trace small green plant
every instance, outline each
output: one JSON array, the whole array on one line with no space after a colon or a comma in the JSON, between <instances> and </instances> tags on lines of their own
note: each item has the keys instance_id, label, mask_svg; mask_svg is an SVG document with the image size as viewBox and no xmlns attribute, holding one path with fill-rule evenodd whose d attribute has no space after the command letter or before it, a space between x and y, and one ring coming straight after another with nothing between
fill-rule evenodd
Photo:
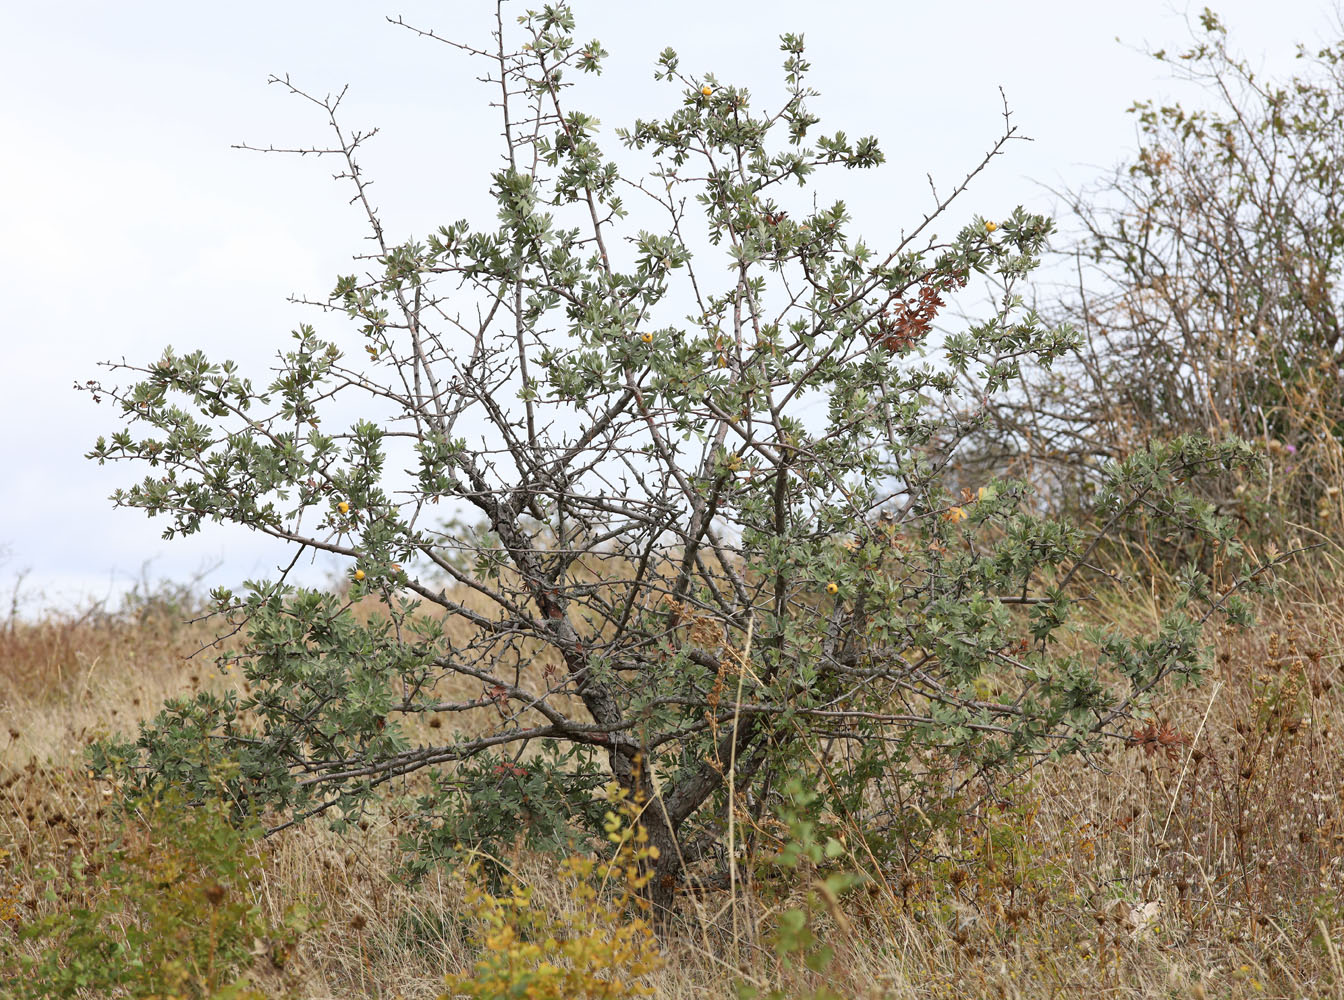
<instances>
[{"instance_id":1,"label":"small green plant","mask_svg":"<svg viewBox=\"0 0 1344 1000\"><path fill-rule=\"evenodd\" d=\"M1062 828L1067 834L1057 843L1044 842L1035 829L1041 802L1040 793L1027 781L1000 787L1000 799L983 803L975 813L965 815L956 830L950 830L949 855L915 864L902 881L903 904L915 918L946 928L948 937L961 946L969 941L973 932L1006 941L1022 927L1041 920L1050 907L1078 903L1065 877L1069 853L1087 849L1086 839L1065 823Z\"/></svg>"},{"instance_id":2,"label":"small green plant","mask_svg":"<svg viewBox=\"0 0 1344 1000\"><path fill-rule=\"evenodd\" d=\"M251 850L260 831L255 825L239 827L232 822L227 804L217 799L193 804L174 793L138 801L112 830L108 842L88 857L76 856L63 872L46 866L30 874L45 887L42 898L50 911L27 922L11 918L14 933L0 940L0 996L7 1000L51 1000L86 996L231 1000L265 1000L289 993L284 972L308 917L302 907L292 907L278 924L264 917L256 897L261 861Z\"/></svg>"},{"instance_id":3,"label":"small green plant","mask_svg":"<svg viewBox=\"0 0 1344 1000\"><path fill-rule=\"evenodd\" d=\"M778 810L778 818L789 831L774 863L798 879L814 876L800 905L791 906L780 913L773 939L781 974L791 975L809 971L820 976L831 967L835 956L834 947L824 939L827 931L820 928L819 919L824 910L832 919L831 931L848 931L848 921L838 906L839 897L865 880L863 875L850 871L834 870L836 864L847 852L838 838L821 833L813 816L821 801L821 796L795 777L785 784L783 801ZM816 986L801 994L789 993L779 986L768 990L746 983L738 985L739 1000L784 1000L793 996L800 1000L844 1000L839 994L826 985Z\"/></svg>"},{"instance_id":4,"label":"small green plant","mask_svg":"<svg viewBox=\"0 0 1344 1000\"><path fill-rule=\"evenodd\" d=\"M9 870L11 855L9 851L0 848L0 886L4 886L0 893L0 925L15 925L19 919L18 900L18 881L13 879Z\"/></svg>"}]
</instances>

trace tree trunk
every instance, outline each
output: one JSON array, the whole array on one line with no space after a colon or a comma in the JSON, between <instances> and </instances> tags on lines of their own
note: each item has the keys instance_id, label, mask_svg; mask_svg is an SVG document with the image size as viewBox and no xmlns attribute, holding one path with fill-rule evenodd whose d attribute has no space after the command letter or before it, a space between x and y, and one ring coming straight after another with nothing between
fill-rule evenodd
<instances>
[{"instance_id":1,"label":"tree trunk","mask_svg":"<svg viewBox=\"0 0 1344 1000\"><path fill-rule=\"evenodd\" d=\"M676 908L676 889L683 876L683 857L676 832L668 821L660 800L655 800L644 813L643 820L649 836L649 846L657 848L658 857L651 862L651 878L645 890L646 897L652 905L651 915L653 924L660 935L669 927Z\"/></svg>"}]
</instances>

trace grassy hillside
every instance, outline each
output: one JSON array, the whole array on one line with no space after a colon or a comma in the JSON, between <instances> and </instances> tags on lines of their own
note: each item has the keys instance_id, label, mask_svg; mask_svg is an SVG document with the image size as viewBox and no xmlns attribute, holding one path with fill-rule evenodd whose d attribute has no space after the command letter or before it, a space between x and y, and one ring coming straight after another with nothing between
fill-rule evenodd
<instances>
[{"instance_id":1,"label":"grassy hillside","mask_svg":"<svg viewBox=\"0 0 1344 1000\"><path fill-rule=\"evenodd\" d=\"M731 996L739 982L802 997L824 985L843 997L1344 997L1344 870L1344 687L1338 680L1344 649L1344 590L1325 556L1293 569L1276 597L1262 601L1254 630L1216 634L1216 666L1204 685L1170 696L1132 738L1101 759L1077 759L1039 769L1004 798L943 829L900 863L881 866L847 852L815 869L743 868L738 885L685 898L685 923L662 942L663 967L641 978L657 997ZM4 849L0 941L11 956L41 954L42 942L19 940L20 930L41 917L115 892L106 876L78 872L127 829L111 807L116 792L89 779L81 755L90 740L150 715L164 698L231 681L215 673L204 626L180 624L183 611L149 602L127 615L11 622L0 634L0 849ZM264 995L434 997L444 992L444 976L469 971L493 941L466 903L472 879L444 869L414 887L397 878L404 803L395 802L342 837L316 824L286 830L252 847L261 864L240 890L274 928L290 913L294 939L254 941L251 969ZM781 913L802 905L821 875L847 869L868 872L871 880L841 897L814 893L807 926L836 953L821 976L778 956L776 927ZM531 909L562 921L609 915L557 874L555 860L519 851L501 861L532 891ZM1088 609L1093 619L1151 621L1156 609L1136 590ZM799 832L778 824L759 833L781 845ZM153 851L169 833L140 827ZM848 846L863 842L840 824L838 840ZM315 916L295 923L296 905Z\"/></svg>"}]
</instances>

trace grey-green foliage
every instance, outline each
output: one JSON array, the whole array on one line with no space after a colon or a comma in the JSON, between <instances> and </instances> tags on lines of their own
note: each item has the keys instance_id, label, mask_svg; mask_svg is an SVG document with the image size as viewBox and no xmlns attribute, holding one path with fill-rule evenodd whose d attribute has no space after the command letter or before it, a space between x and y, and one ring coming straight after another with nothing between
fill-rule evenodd
<instances>
[{"instance_id":1,"label":"grey-green foliage","mask_svg":"<svg viewBox=\"0 0 1344 1000\"><path fill-rule=\"evenodd\" d=\"M857 233L844 202L823 200L822 175L882 164L876 140L818 133L801 37L784 35L785 101L763 110L742 85L685 72L671 50L657 62L665 109L618 132L626 160L648 159L643 177L629 175L604 153L598 122L565 103L568 75L600 70L601 45L579 42L565 5L521 18L521 45L490 57L511 88L504 165L491 179L498 219L483 228L459 220L420 240L393 246L370 211L378 251L372 273L340 277L329 303L355 322L302 328L264 387L197 353L166 353L112 396L127 422L92 457L153 467L114 500L166 519L168 536L222 520L348 561L349 589L327 594L268 580L215 594L220 616L239 627L240 646L222 659L246 680L244 693L174 702L135 737L95 748L97 766L188 786L204 780L202 745L223 745L238 762L237 799L284 821L318 813L345 824L406 775L435 776L412 786L423 859L525 832L536 844L560 844L593 822L594 789L612 777L643 800L659 867L653 893L666 903L686 861L721 852L729 772L746 808L764 810L783 775L826 757L828 807L860 814L878 842L913 789L930 811L970 777L1093 746L1168 679L1195 679L1203 667L1198 625L1229 604L1240 550L1225 525L1181 485L1189 475L1251 459L1244 446L1192 439L1147 451L1115 469L1090 521L1063 524L1036 514L1023 482L996 482L963 499L944 485L947 463L972 423L949 423L938 405L969 374L988 395L1012 385L1020 359L1051 360L1071 344L1070 331L1045 328L1011 291L1038 259L1052 226L1024 210L951 224L946 210L879 249ZM1088 562L1107 533L1138 518L1201 533L1225 569L1212 590L1200 566L1158 636L1101 636L1089 653L1055 651L1096 578ZM983 274L1008 286L996 309L938 337L939 309ZM356 138L337 130L347 171L362 194ZM338 404L371 417L338 429L322 418ZM638 199L643 228L631 226L625 199ZM1007 124L986 162L1013 137Z\"/></svg>"}]
</instances>

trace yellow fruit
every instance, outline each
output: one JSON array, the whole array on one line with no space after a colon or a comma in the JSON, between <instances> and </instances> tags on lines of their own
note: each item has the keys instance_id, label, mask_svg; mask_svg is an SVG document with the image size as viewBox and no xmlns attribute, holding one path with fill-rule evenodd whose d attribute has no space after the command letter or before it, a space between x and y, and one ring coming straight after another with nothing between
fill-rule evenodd
<instances>
[{"instance_id":1,"label":"yellow fruit","mask_svg":"<svg viewBox=\"0 0 1344 1000\"><path fill-rule=\"evenodd\" d=\"M831 582L827 584L826 591L828 594L833 596L837 594L839 589L837 582Z\"/></svg>"},{"instance_id":2,"label":"yellow fruit","mask_svg":"<svg viewBox=\"0 0 1344 1000\"><path fill-rule=\"evenodd\" d=\"M364 571L360 569L356 569L353 574L356 581L364 580L365 576Z\"/></svg>"},{"instance_id":3,"label":"yellow fruit","mask_svg":"<svg viewBox=\"0 0 1344 1000\"><path fill-rule=\"evenodd\" d=\"M994 222L990 221L985 223L985 228L987 232L992 233L998 229L998 225Z\"/></svg>"},{"instance_id":4,"label":"yellow fruit","mask_svg":"<svg viewBox=\"0 0 1344 1000\"><path fill-rule=\"evenodd\" d=\"M337 506L340 513L343 514L347 514L350 508L349 503L345 501L341 501Z\"/></svg>"},{"instance_id":5,"label":"yellow fruit","mask_svg":"<svg viewBox=\"0 0 1344 1000\"><path fill-rule=\"evenodd\" d=\"M654 340L652 333L648 332L642 334L641 337L642 342L646 344L651 344Z\"/></svg>"},{"instance_id":6,"label":"yellow fruit","mask_svg":"<svg viewBox=\"0 0 1344 1000\"><path fill-rule=\"evenodd\" d=\"M701 94L706 97L712 96L713 91L712 87L708 85L704 85L701 89Z\"/></svg>"}]
</instances>

